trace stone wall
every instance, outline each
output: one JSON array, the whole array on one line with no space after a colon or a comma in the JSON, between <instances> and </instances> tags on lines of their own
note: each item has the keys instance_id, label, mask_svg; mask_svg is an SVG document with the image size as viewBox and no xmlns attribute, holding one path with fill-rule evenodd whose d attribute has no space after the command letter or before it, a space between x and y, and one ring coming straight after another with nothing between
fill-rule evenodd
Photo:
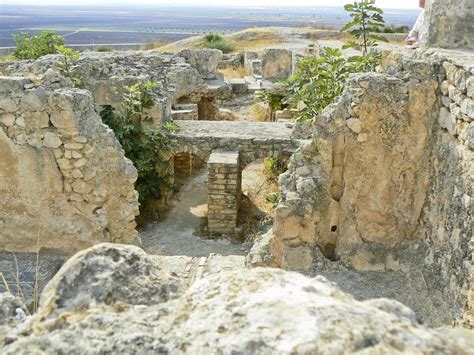
<instances>
[{"instance_id":1,"label":"stone wall","mask_svg":"<svg viewBox=\"0 0 474 355\"><path fill-rule=\"evenodd\" d=\"M84 90L37 85L28 78L2 77L0 81L0 144L2 155L0 162L0 249L16 251L36 251L38 238L41 247L59 249L69 253L101 242L140 243L135 228L135 217L138 213L138 201L134 186L137 176L136 170L124 154L112 131L102 123L94 108L94 101L89 92Z\"/></svg>"},{"instance_id":2,"label":"stone wall","mask_svg":"<svg viewBox=\"0 0 474 355\"><path fill-rule=\"evenodd\" d=\"M451 302L450 316L460 319L462 307L467 306L466 322L472 322L472 252L469 248L473 227L472 205L474 180L473 127L474 112L471 105L470 86L474 72L472 55L446 51L409 52L393 51L383 55L383 74L361 74L351 77L342 96L313 121L313 139L298 150L290 160L289 171L280 177L281 200L277 207L272 237L268 238L271 255L266 252L265 263L296 270L384 270L422 273L433 292L441 294ZM471 301L467 303L469 291Z\"/></svg>"},{"instance_id":3,"label":"stone wall","mask_svg":"<svg viewBox=\"0 0 474 355\"><path fill-rule=\"evenodd\" d=\"M87 52L80 55L77 61L71 65L70 73L66 76L61 63L62 55L50 55L42 57L35 61L15 61L0 63L0 75L35 77L45 85L55 88L73 86L89 90L92 94L97 105L110 105L116 108L121 107L125 87L135 83L151 81L158 84L158 94L155 98L155 105L148 112L156 125L171 119L171 106L179 102L180 98L186 98L187 103L198 103L202 96L211 97L208 86L204 80L213 74L216 69L220 52L208 54L207 58L211 58L214 62L206 65L195 60L201 52L188 51L188 56L173 54L129 51L131 52L113 52L107 53ZM192 62L187 64L186 59Z\"/></svg>"}]
</instances>

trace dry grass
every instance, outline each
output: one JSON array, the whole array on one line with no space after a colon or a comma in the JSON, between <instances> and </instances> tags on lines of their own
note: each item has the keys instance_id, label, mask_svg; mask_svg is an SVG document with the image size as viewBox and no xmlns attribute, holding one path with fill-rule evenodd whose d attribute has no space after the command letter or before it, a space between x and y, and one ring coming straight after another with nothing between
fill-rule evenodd
<instances>
[{"instance_id":1,"label":"dry grass","mask_svg":"<svg viewBox=\"0 0 474 355\"><path fill-rule=\"evenodd\" d=\"M35 267L35 278L34 282L33 299L33 311L35 314L37 310L39 305L39 282L40 260L40 232L38 229L37 242L36 260Z\"/></svg>"},{"instance_id":2,"label":"dry grass","mask_svg":"<svg viewBox=\"0 0 474 355\"><path fill-rule=\"evenodd\" d=\"M218 70L218 72L222 74L226 79L243 78L244 78L246 73L243 65L242 65L237 68L232 68L232 67L224 69Z\"/></svg>"},{"instance_id":3,"label":"dry grass","mask_svg":"<svg viewBox=\"0 0 474 355\"><path fill-rule=\"evenodd\" d=\"M2 280L2 282L5 288L8 293L11 293L11 290L8 283L5 278L3 272L0 272L0 276Z\"/></svg>"},{"instance_id":4,"label":"dry grass","mask_svg":"<svg viewBox=\"0 0 474 355\"><path fill-rule=\"evenodd\" d=\"M252 115L255 121L262 122L266 121L267 119L267 110L264 105L263 105L260 103L254 103L252 106Z\"/></svg>"},{"instance_id":5,"label":"dry grass","mask_svg":"<svg viewBox=\"0 0 474 355\"><path fill-rule=\"evenodd\" d=\"M246 50L259 50L279 44L286 43L286 40L277 34L274 30L262 28L253 28L246 30L242 31L226 36L225 37L232 46L235 52Z\"/></svg>"},{"instance_id":6,"label":"dry grass","mask_svg":"<svg viewBox=\"0 0 474 355\"><path fill-rule=\"evenodd\" d=\"M12 253L15 263L15 279L16 295L20 300L24 309L28 310L32 313L36 313L38 309L39 305L39 298L40 294L39 289L40 258L40 234L38 230L37 242L37 246L35 268L35 273L33 293L33 302L31 310L28 307L26 301L25 295L20 283L20 274L18 260L16 254ZM13 294L12 290L5 277L3 273L4 272L0 272L0 277L3 284L5 288L8 293Z\"/></svg>"},{"instance_id":7,"label":"dry grass","mask_svg":"<svg viewBox=\"0 0 474 355\"><path fill-rule=\"evenodd\" d=\"M252 28L241 31L228 35L222 36L226 42L232 46L234 52L239 52L245 50L260 50L278 44L287 43L284 39L276 33L275 29L263 28ZM155 49L162 51L174 52L189 48L202 48L204 44L203 36L196 36L165 45Z\"/></svg>"}]
</instances>

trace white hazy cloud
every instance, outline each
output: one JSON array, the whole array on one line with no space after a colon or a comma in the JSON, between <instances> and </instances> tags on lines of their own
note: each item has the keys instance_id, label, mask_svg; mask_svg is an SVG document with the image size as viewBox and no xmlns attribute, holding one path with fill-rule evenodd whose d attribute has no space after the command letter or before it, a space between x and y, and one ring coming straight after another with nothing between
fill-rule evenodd
<instances>
[{"instance_id":1,"label":"white hazy cloud","mask_svg":"<svg viewBox=\"0 0 474 355\"><path fill-rule=\"evenodd\" d=\"M165 5L183 5L206 6L275 6L287 7L298 6L309 6L313 7L322 6L340 6L353 1L349 0L291 0L228 0L226 1L218 0L135 0L131 1L119 0L51 0L0 0L0 4L33 4L38 5L61 4L85 4L90 5L94 4L101 5L126 4L142 4ZM418 0L377 0L377 6L384 8L414 9L418 8Z\"/></svg>"}]
</instances>

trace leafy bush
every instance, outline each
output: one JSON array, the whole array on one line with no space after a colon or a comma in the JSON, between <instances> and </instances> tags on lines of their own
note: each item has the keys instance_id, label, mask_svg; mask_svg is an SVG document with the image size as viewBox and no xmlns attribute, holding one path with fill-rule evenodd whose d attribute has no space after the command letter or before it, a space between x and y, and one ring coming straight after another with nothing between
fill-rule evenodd
<instances>
[{"instance_id":1,"label":"leafy bush","mask_svg":"<svg viewBox=\"0 0 474 355\"><path fill-rule=\"evenodd\" d=\"M62 71L66 76L70 77L71 72L70 72L72 64L76 61L79 56L80 52L79 51L75 51L70 48L65 47L62 45L56 47L57 52L62 54L61 63L62 67Z\"/></svg>"},{"instance_id":2,"label":"leafy bush","mask_svg":"<svg viewBox=\"0 0 474 355\"><path fill-rule=\"evenodd\" d=\"M16 59L37 59L44 55L57 53L57 48L64 45L64 38L50 31L42 31L40 35L31 36L27 31L20 34L13 34L13 37L16 43L16 48L14 54Z\"/></svg>"},{"instance_id":3,"label":"leafy bush","mask_svg":"<svg viewBox=\"0 0 474 355\"><path fill-rule=\"evenodd\" d=\"M408 33L410 30L411 29L407 26L396 26L392 24L383 28L382 29L377 27L372 29L373 32L392 33Z\"/></svg>"},{"instance_id":4,"label":"leafy bush","mask_svg":"<svg viewBox=\"0 0 474 355\"><path fill-rule=\"evenodd\" d=\"M272 121L274 121L275 112L284 108L285 104L284 105L285 95L279 90L272 89L268 90L263 90L257 93L256 100L263 103L267 104L270 111L269 115Z\"/></svg>"},{"instance_id":5,"label":"leafy bush","mask_svg":"<svg viewBox=\"0 0 474 355\"><path fill-rule=\"evenodd\" d=\"M204 35L204 39L206 43L219 41L223 41L225 39L220 35L211 33Z\"/></svg>"},{"instance_id":6,"label":"leafy bush","mask_svg":"<svg viewBox=\"0 0 474 355\"><path fill-rule=\"evenodd\" d=\"M224 53L228 53L232 52L233 49L231 45L225 40L223 36L216 34L208 33L210 34L205 35L204 37L204 41L203 46L206 48L212 49L216 49L220 50Z\"/></svg>"},{"instance_id":7,"label":"leafy bush","mask_svg":"<svg viewBox=\"0 0 474 355\"><path fill-rule=\"evenodd\" d=\"M268 203L275 205L279 202L280 198L280 196L278 192L273 192L266 195L265 200Z\"/></svg>"},{"instance_id":8,"label":"leafy bush","mask_svg":"<svg viewBox=\"0 0 474 355\"><path fill-rule=\"evenodd\" d=\"M277 158L272 158L265 159L264 166L264 173L268 182L275 183L278 181L278 177L287 170L287 164L283 161Z\"/></svg>"},{"instance_id":9,"label":"leafy bush","mask_svg":"<svg viewBox=\"0 0 474 355\"><path fill-rule=\"evenodd\" d=\"M114 49L112 47L108 46L100 46L96 48L96 52L112 52Z\"/></svg>"},{"instance_id":10,"label":"leafy bush","mask_svg":"<svg viewBox=\"0 0 474 355\"><path fill-rule=\"evenodd\" d=\"M289 94L284 100L290 107L295 108L304 104L297 117L298 121L304 121L312 118L318 115L342 93L345 87L346 81L351 73L368 72L374 71L380 60L380 55L375 53L369 53L357 56L353 56L347 59L343 57L340 50L331 48L325 47L322 53L319 57L314 56L303 59L297 63L295 75L290 78L287 82L287 90Z\"/></svg>"},{"instance_id":11,"label":"leafy bush","mask_svg":"<svg viewBox=\"0 0 474 355\"><path fill-rule=\"evenodd\" d=\"M379 35L373 34L373 29L383 28L386 25L382 16L383 10L375 6L375 0L359 0L361 1L356 1L352 4L348 4L344 6L345 10L350 13L352 20L340 29L341 32L346 31L355 36L358 41L351 41L342 48L361 47L364 55L368 53L371 48L377 45L377 41L382 41L387 42L387 39Z\"/></svg>"},{"instance_id":12,"label":"leafy bush","mask_svg":"<svg viewBox=\"0 0 474 355\"><path fill-rule=\"evenodd\" d=\"M348 76L351 71L351 67L346 59L342 57L341 52L337 49L325 47L320 57L312 56L304 59L298 62L295 75L288 80L288 87L289 95L286 99L291 107L297 107L300 102L304 103L304 107L300 112L298 116L298 120L305 120L310 119L317 115L338 96L342 93Z\"/></svg>"},{"instance_id":13,"label":"leafy bush","mask_svg":"<svg viewBox=\"0 0 474 355\"><path fill-rule=\"evenodd\" d=\"M109 106L104 108L101 112L102 121L111 128L124 149L126 155L134 164L138 171L138 178L136 184L136 189L139 193L139 200L141 204L149 198L160 199L162 189L170 188L169 176L162 173L168 166L168 160L163 158L164 153L172 150L173 142L168 133L177 130L177 126L172 124L166 124L161 128L145 128L142 123L152 119L144 113L144 109L149 108L153 105L157 89L156 83L147 82L135 84L126 88L123 97L124 108L117 113Z\"/></svg>"},{"instance_id":14,"label":"leafy bush","mask_svg":"<svg viewBox=\"0 0 474 355\"><path fill-rule=\"evenodd\" d=\"M349 74L353 73L374 71L380 61L380 55L371 50L380 41L386 41L385 38L371 33L375 29L384 29L383 10L374 6L376 0L361 0L345 6L346 11L350 12L352 20L340 30L347 31L359 41L351 41L342 48L362 47L362 55L353 56L347 59L343 57L340 50L325 47L319 57L314 56L306 58L298 62L295 75L287 81L287 89L289 93L285 100L292 108L299 107L301 102L303 107L297 117L299 121L310 119L318 115L343 92Z\"/></svg>"}]
</instances>

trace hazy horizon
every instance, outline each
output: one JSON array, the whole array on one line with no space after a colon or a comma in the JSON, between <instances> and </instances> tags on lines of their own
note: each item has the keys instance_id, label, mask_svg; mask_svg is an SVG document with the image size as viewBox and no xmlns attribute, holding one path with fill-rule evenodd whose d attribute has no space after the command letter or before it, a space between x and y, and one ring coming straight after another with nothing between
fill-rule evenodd
<instances>
[{"instance_id":1,"label":"hazy horizon","mask_svg":"<svg viewBox=\"0 0 474 355\"><path fill-rule=\"evenodd\" d=\"M299 7L309 7L314 8L320 6L340 7L353 1L347 0L293 0L289 6L287 0L272 0L271 4L268 4L268 0L250 0L228 1L224 4L219 0L185 0L181 1L165 0L158 1L150 0L125 1L109 0L103 0L99 2L92 0L39 0L35 1L29 0L3 0L1 4L28 5L43 5L47 6L58 5L62 6L69 5L106 6L123 5L130 5L134 4L145 5L166 6L220 7L236 7L257 8L286 7L290 8ZM376 5L383 8L392 9L419 9L417 0L378 0Z\"/></svg>"}]
</instances>

